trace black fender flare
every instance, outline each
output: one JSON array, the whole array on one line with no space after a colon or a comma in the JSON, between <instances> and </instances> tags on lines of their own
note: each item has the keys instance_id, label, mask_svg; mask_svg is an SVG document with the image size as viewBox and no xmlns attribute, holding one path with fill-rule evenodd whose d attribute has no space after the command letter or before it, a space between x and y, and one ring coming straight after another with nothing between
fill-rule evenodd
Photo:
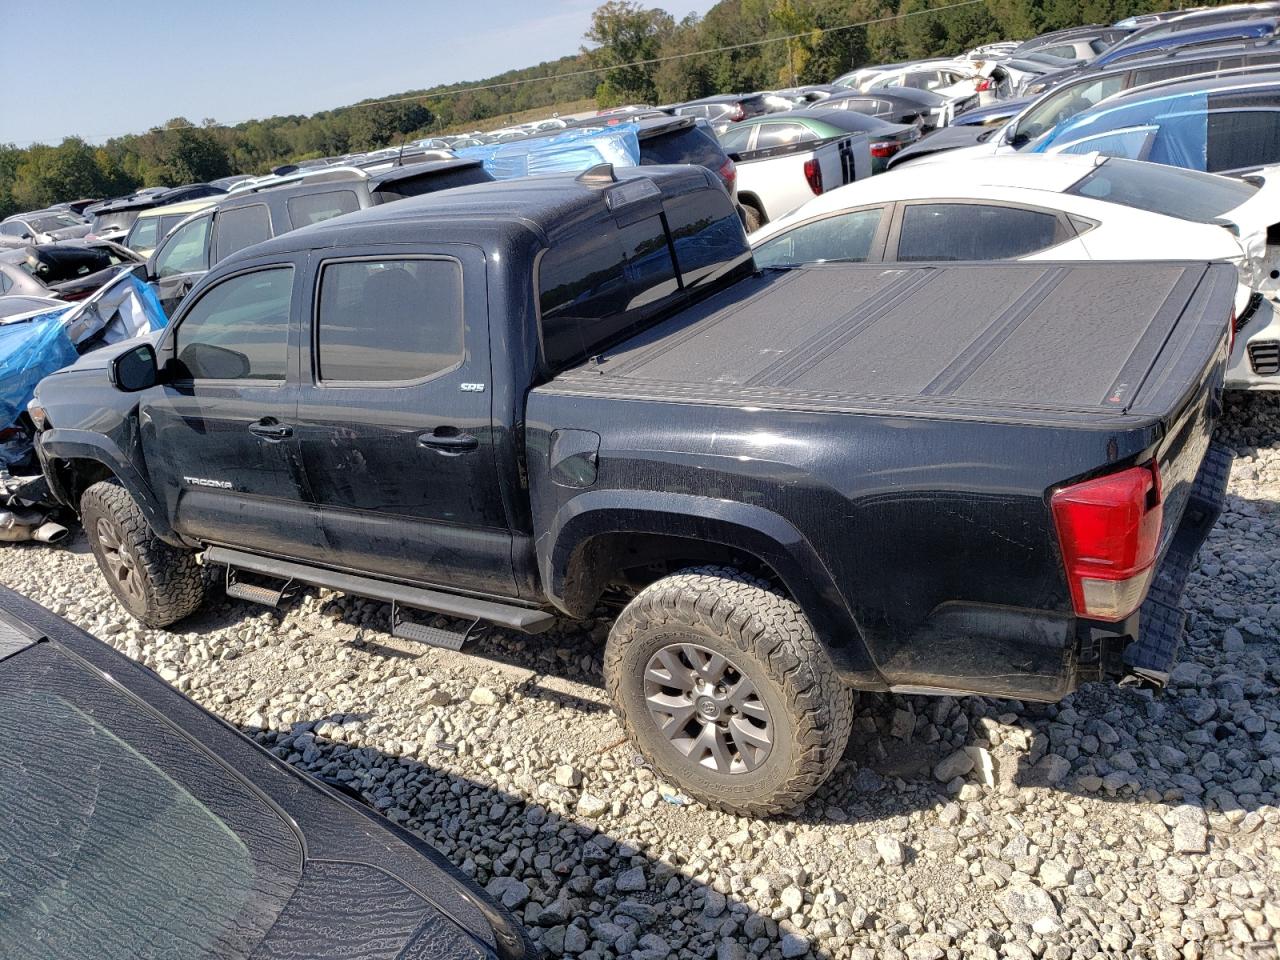
<instances>
[{"instance_id":1,"label":"black fender flare","mask_svg":"<svg viewBox=\"0 0 1280 960\"><path fill-rule=\"evenodd\" d=\"M716 543L755 557L773 569L809 619L846 682L864 689L887 689L887 683L872 658L853 614L818 553L800 531L782 516L756 505L689 494L606 490L586 491L561 505L547 532L538 538L537 553L542 581L551 602L565 611L566 572L575 551L587 541L605 534L658 534Z\"/></svg>"},{"instance_id":2,"label":"black fender flare","mask_svg":"<svg viewBox=\"0 0 1280 960\"><path fill-rule=\"evenodd\" d=\"M154 533L160 538L173 546L186 547L190 546L174 531L167 514L141 469L110 437L93 431L51 428L40 434L38 440L39 454L52 491L59 501L78 512L79 504L71 502L71 495L59 483L56 465L59 461L92 460L105 466L138 504Z\"/></svg>"}]
</instances>

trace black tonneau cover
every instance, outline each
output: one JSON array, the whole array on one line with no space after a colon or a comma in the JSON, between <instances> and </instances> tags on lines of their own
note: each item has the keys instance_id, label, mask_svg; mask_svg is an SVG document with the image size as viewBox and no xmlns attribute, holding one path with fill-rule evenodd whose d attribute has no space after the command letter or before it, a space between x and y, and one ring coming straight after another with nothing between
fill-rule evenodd
<instances>
[{"instance_id":1,"label":"black tonneau cover","mask_svg":"<svg viewBox=\"0 0 1280 960\"><path fill-rule=\"evenodd\" d=\"M748 403L817 409L902 409L939 414L1062 420L1134 413L1165 416L1177 410L1201 380L1226 331L1236 286L1235 271L1226 264L997 262L914 265L824 264L786 271L766 270L669 319L592 362L560 375L555 389L704 402Z\"/></svg>"}]
</instances>

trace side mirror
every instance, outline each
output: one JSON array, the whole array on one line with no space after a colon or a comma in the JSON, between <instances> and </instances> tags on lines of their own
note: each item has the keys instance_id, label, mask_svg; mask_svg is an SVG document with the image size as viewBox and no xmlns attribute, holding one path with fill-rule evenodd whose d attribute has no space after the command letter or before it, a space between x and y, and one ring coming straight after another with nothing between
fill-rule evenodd
<instances>
[{"instance_id":1,"label":"side mirror","mask_svg":"<svg viewBox=\"0 0 1280 960\"><path fill-rule=\"evenodd\" d=\"M135 392L147 389L157 384L159 379L157 357L153 346L148 343L137 346L113 359L109 366L109 377L112 384L118 389L125 392Z\"/></svg>"}]
</instances>

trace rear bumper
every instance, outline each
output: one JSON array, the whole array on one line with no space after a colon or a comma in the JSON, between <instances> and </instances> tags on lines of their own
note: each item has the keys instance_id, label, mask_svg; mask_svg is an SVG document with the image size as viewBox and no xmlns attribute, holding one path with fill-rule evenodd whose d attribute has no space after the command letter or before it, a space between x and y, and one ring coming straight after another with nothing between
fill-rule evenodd
<instances>
[{"instance_id":1,"label":"rear bumper","mask_svg":"<svg viewBox=\"0 0 1280 960\"><path fill-rule=\"evenodd\" d=\"M1179 526L1162 560L1157 576L1139 613L1138 637L1126 646L1122 658L1132 680L1164 686L1175 663L1182 640L1185 618L1181 603L1186 581L1197 553L1222 511L1232 458L1231 450L1216 443L1210 445L1197 476Z\"/></svg>"}]
</instances>

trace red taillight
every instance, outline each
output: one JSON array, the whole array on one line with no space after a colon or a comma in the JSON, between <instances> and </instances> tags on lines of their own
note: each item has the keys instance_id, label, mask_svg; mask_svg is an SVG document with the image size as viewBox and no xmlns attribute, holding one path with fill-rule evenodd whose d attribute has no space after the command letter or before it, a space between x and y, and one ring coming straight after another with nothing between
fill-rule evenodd
<instances>
[{"instance_id":1,"label":"red taillight","mask_svg":"<svg viewBox=\"0 0 1280 960\"><path fill-rule=\"evenodd\" d=\"M87 298L96 291L92 289L85 289L77 291L67 292L59 294L60 299L70 302L76 302Z\"/></svg>"},{"instance_id":2,"label":"red taillight","mask_svg":"<svg viewBox=\"0 0 1280 960\"><path fill-rule=\"evenodd\" d=\"M735 122L743 120L745 117L745 112L744 107L740 104L736 104L729 116L731 120Z\"/></svg>"},{"instance_id":3,"label":"red taillight","mask_svg":"<svg viewBox=\"0 0 1280 960\"><path fill-rule=\"evenodd\" d=\"M1155 462L1060 489L1052 495L1051 505L1076 614L1098 620L1116 621L1124 619L1141 605L1153 574L1159 545L1163 509L1158 469Z\"/></svg>"},{"instance_id":4,"label":"red taillight","mask_svg":"<svg viewBox=\"0 0 1280 960\"><path fill-rule=\"evenodd\" d=\"M990 90L994 87L991 79L987 78L979 81L976 87L976 91L981 92L985 92Z\"/></svg>"},{"instance_id":5,"label":"red taillight","mask_svg":"<svg viewBox=\"0 0 1280 960\"><path fill-rule=\"evenodd\" d=\"M1233 306L1228 325L1228 358L1233 353L1237 327L1236 324L1237 315Z\"/></svg>"},{"instance_id":6,"label":"red taillight","mask_svg":"<svg viewBox=\"0 0 1280 960\"><path fill-rule=\"evenodd\" d=\"M823 183L821 167L819 162L816 158L812 158L805 161L804 166L804 175L813 193L816 195L823 193Z\"/></svg>"},{"instance_id":7,"label":"red taillight","mask_svg":"<svg viewBox=\"0 0 1280 960\"><path fill-rule=\"evenodd\" d=\"M897 141L882 141L880 142L873 142L870 146L870 153L873 158L885 158L890 157L900 150L905 145Z\"/></svg>"},{"instance_id":8,"label":"red taillight","mask_svg":"<svg viewBox=\"0 0 1280 960\"><path fill-rule=\"evenodd\" d=\"M725 163L719 168L719 175L724 182L727 190L732 194L734 184L736 180L736 165L732 159L726 159Z\"/></svg>"}]
</instances>

